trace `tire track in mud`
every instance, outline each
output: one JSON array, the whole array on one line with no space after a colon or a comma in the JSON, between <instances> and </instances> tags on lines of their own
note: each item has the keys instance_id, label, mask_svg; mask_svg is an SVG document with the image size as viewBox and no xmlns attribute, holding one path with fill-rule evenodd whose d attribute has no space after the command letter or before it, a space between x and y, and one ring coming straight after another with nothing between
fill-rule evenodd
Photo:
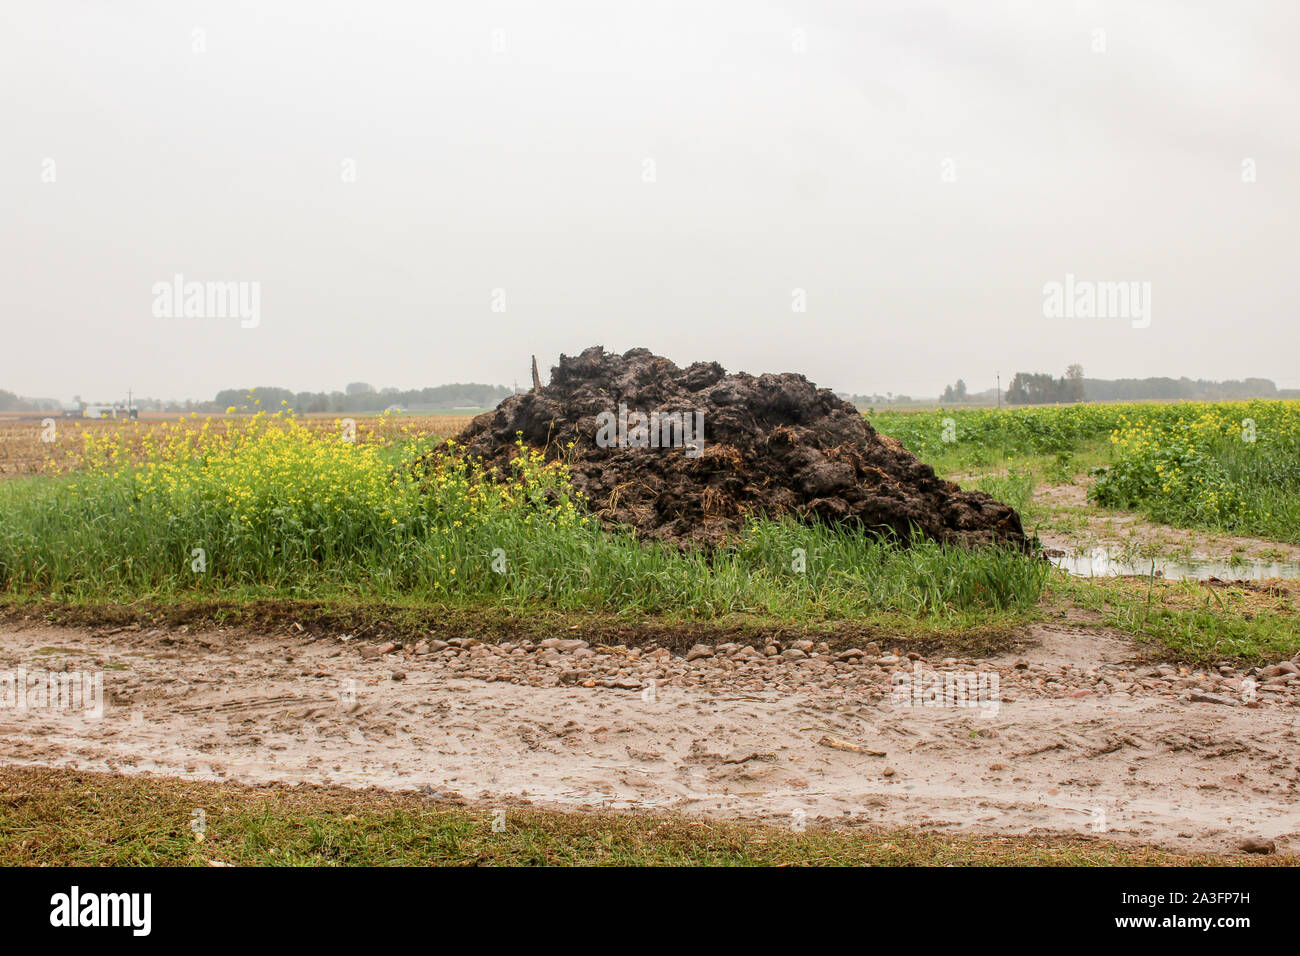
<instances>
[{"instance_id":1,"label":"tire track in mud","mask_svg":"<svg viewBox=\"0 0 1300 956\"><path fill-rule=\"evenodd\" d=\"M1300 681L1281 680L1251 705L1233 697L1242 679L1142 663L1127 642L1101 632L1059 627L1037 628L1021 657L931 661L902 659L870 647L846 656L815 647L696 649L692 661L662 649L594 648L577 639L487 647L470 641L363 655L355 642L129 630L107 635L45 627L9 627L0 632L0 671L103 674L103 717L46 708L0 708L0 759L9 764L171 775L247 783L301 782L422 791L437 799L505 804L522 801L564 809L641 809L797 824L822 820L849 826L884 825L991 834L1086 833L1183 850L1233 850L1244 837L1262 835L1293 851L1300 846L1300 770L1296 762ZM905 706L897 681L926 674L997 676L996 695L977 708Z\"/></svg>"}]
</instances>

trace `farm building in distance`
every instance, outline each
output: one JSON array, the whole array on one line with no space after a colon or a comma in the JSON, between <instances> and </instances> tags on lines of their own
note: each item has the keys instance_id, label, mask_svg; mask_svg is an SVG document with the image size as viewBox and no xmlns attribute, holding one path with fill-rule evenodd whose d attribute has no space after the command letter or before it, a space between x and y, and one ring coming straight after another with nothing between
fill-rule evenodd
<instances>
[{"instance_id":1,"label":"farm building in distance","mask_svg":"<svg viewBox=\"0 0 1300 956\"><path fill-rule=\"evenodd\" d=\"M79 417L89 419L138 419L139 411L136 406L123 404L87 404L82 407L79 412L75 409L69 409L65 411L65 417Z\"/></svg>"}]
</instances>

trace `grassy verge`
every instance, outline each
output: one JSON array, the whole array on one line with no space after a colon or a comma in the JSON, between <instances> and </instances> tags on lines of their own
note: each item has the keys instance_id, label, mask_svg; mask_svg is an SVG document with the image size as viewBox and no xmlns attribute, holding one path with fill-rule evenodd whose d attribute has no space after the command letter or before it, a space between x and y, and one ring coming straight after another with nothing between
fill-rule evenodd
<instances>
[{"instance_id":1,"label":"grassy verge","mask_svg":"<svg viewBox=\"0 0 1300 956\"><path fill-rule=\"evenodd\" d=\"M862 534L790 523L759 522L715 552L682 551L593 527L467 526L436 539L420 536L319 561L290 560L253 569L227 551L204 549L206 569L194 572L179 539L119 550L103 536L76 541L54 530L0 537L0 592L14 598L38 594L65 601L253 600L284 597L313 601L406 601L450 607L496 606L531 615L544 609L709 620L728 615L758 615L789 624L875 620L891 616L910 616L946 626L973 626L1033 609L1050 572L1045 563L1008 550L965 551L923 542L901 549Z\"/></svg>"},{"instance_id":2,"label":"grassy verge","mask_svg":"<svg viewBox=\"0 0 1300 956\"><path fill-rule=\"evenodd\" d=\"M1044 564L1007 549L965 551L923 542L901 549L864 533L785 521L755 521L717 550L682 550L603 530L584 511L563 466L522 448L508 480L489 481L476 465L446 449L429 451L420 440L398 448L348 444L287 421L264 420L215 434L179 430L167 445L143 449L140 464L116 446L88 449L83 472L59 478L22 479L0 484L0 592L15 597L39 594L70 602L287 597L308 600L408 600L453 607L492 606L530 612L543 608L639 616L668 614L705 620L733 614L758 615L789 623L864 619L888 613L969 623L1033 608L1048 576ZM421 469L404 466L421 450L429 452Z\"/></svg>"},{"instance_id":3,"label":"grassy verge","mask_svg":"<svg viewBox=\"0 0 1300 956\"><path fill-rule=\"evenodd\" d=\"M993 615L920 618L899 613L881 613L852 620L792 623L764 615L727 614L709 620L672 615L639 616L559 610L552 607L521 609L489 605L452 606L426 603L410 597L389 601L360 598L317 600L226 595L218 599L186 597L126 602L54 600L38 596L0 597L0 620L16 624L35 622L103 630L158 627L233 628L261 634L276 633L327 636L350 634L362 640L413 643L422 638L446 639L471 636L487 643L576 636L594 644L655 645L683 653L696 643L738 642L761 648L774 639L787 644L802 638L826 642L838 650L874 642L892 651L981 657L1007 650L1021 640L1025 626L1040 617L1039 611Z\"/></svg>"},{"instance_id":4,"label":"grassy verge","mask_svg":"<svg viewBox=\"0 0 1300 956\"><path fill-rule=\"evenodd\" d=\"M729 866L848 865L903 866L1006 865L1097 866L1279 865L1292 858L1185 855L1085 838L1001 838L955 837L915 831L831 829L810 822L805 832L752 824L630 814L545 812L527 808L446 805L412 795L308 787L270 788L46 770L0 769L0 865L288 866L303 865L610 865ZM497 809L504 810L504 832L493 832ZM202 841L194 832L202 819Z\"/></svg>"},{"instance_id":5,"label":"grassy verge","mask_svg":"<svg viewBox=\"0 0 1300 956\"><path fill-rule=\"evenodd\" d=\"M1040 603L1028 612L934 618L884 612L851 620L793 623L765 615L726 614L709 620L669 613L644 616L560 610L544 606L525 610L488 604L463 606L428 604L413 598L389 601L361 598L317 600L229 595L217 599L189 597L126 602L53 600L36 596L0 597L0 620L18 624L35 622L103 630L158 627L231 628L262 634L353 635L361 640L412 643L422 638L475 637L485 642L577 636L594 644L654 645L682 653L695 643L739 642L761 648L772 639L788 643L801 638L827 642L835 651L875 643L884 650L946 656L981 657L1010 651L1025 640L1030 624L1044 620L1073 621L1075 625L1113 628L1143 643L1150 656L1207 665L1229 660L1244 664L1274 663L1300 652L1300 587L1251 585L1229 586L1200 582L1134 578L1074 578L1055 572Z\"/></svg>"},{"instance_id":6,"label":"grassy verge","mask_svg":"<svg viewBox=\"0 0 1300 956\"><path fill-rule=\"evenodd\" d=\"M1267 664L1290 658L1300 650L1300 614L1297 607L1298 588L1275 586L1222 586L1203 582L1132 578L1072 578L1060 574L1053 579L1045 607L1081 609L1096 614L1098 624L1114 628L1150 645L1153 654L1205 666L1228 660L1248 664Z\"/></svg>"},{"instance_id":7,"label":"grassy verge","mask_svg":"<svg viewBox=\"0 0 1300 956\"><path fill-rule=\"evenodd\" d=\"M1237 401L1019 407L1006 409L939 409L920 412L881 411L867 416L874 428L897 439L943 475L984 474L984 489L1017 505L1028 505L1033 481L1066 484L1076 474L1096 470L1099 478L1091 490L1094 501L1105 507L1138 511L1154 522L1300 544L1300 401ZM1028 528L1044 517L1028 506L1023 514Z\"/></svg>"}]
</instances>

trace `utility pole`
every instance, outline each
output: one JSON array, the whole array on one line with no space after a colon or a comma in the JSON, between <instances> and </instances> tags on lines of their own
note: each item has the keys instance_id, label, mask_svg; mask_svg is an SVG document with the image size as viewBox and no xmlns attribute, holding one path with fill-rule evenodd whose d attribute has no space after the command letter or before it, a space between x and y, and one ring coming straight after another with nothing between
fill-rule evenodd
<instances>
[{"instance_id":1,"label":"utility pole","mask_svg":"<svg viewBox=\"0 0 1300 956\"><path fill-rule=\"evenodd\" d=\"M996 374L996 387L998 408L999 412L1001 408L1001 399L1000 376L1000 370Z\"/></svg>"}]
</instances>

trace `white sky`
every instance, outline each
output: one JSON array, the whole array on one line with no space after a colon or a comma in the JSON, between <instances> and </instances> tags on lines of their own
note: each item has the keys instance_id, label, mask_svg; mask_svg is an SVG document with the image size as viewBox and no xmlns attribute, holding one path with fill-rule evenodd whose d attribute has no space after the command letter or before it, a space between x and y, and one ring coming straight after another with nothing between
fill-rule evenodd
<instances>
[{"instance_id":1,"label":"white sky","mask_svg":"<svg viewBox=\"0 0 1300 956\"><path fill-rule=\"evenodd\" d=\"M1077 360L1090 376L1273 377L1281 386L1300 387L1300 62L1300 5L1292 0L1200 3L984 2L980 0L628 2L171 2L53 0L0 6L0 388L41 397L211 397L220 388L263 384L326 391L356 380L407 388L452 381L527 382L530 353L544 366L594 343L618 350L644 345L682 362L713 358L731 370L800 372L835 390L933 395L960 376L976 391L1018 370L1061 372ZM1065 278L1151 282L1152 324L1043 318L1043 286ZM188 279L260 282L261 325L245 330L237 318L157 319L151 288L178 272ZM807 313L791 312L791 289L806 289ZM1242 160L1254 160L1258 181L1242 183ZM505 289L507 312L491 312L495 288ZM356 182L342 180L343 160L355 161ZM1105 52L1093 52L1095 28L1105 30ZM650 158L658 180L642 182Z\"/></svg>"}]
</instances>

